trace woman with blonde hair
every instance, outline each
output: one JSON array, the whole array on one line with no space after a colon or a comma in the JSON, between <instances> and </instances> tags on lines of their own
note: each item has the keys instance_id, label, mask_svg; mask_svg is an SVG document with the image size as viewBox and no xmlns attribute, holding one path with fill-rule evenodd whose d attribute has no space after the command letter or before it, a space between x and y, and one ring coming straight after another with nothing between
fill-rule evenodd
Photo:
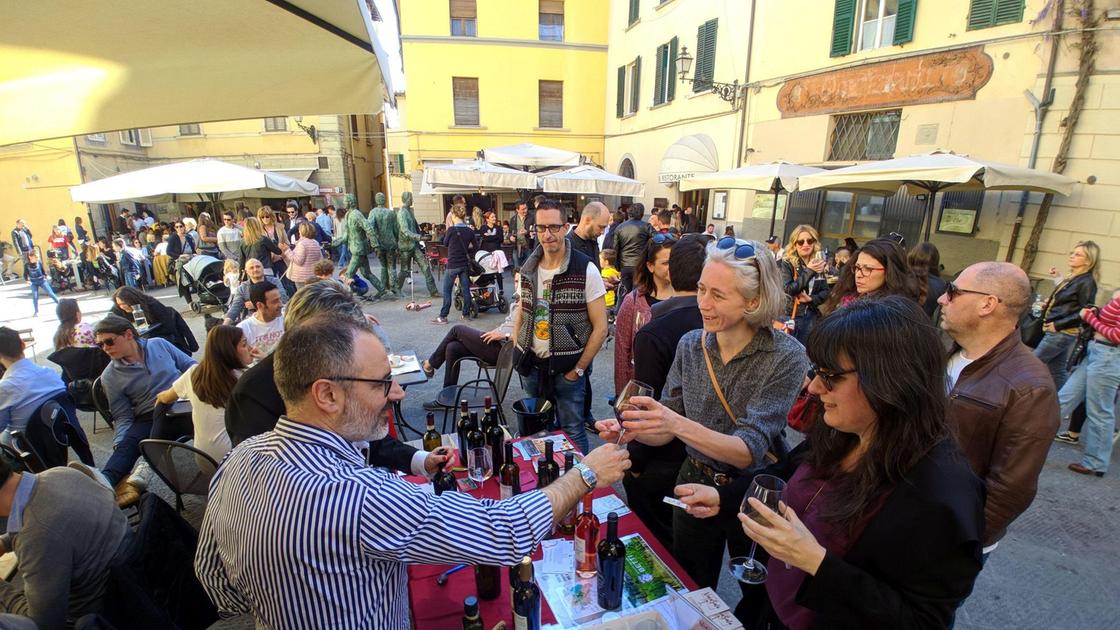
<instances>
[{"instance_id":1,"label":"woman with blonde hair","mask_svg":"<svg viewBox=\"0 0 1120 630\"><path fill-rule=\"evenodd\" d=\"M1068 377L1067 363L1071 351L1076 343L1082 322L1081 310L1094 306L1099 278L1100 247L1092 240L1079 241L1072 249L1068 257L1070 276L1060 280L1043 307L1043 337L1035 350L1035 355L1049 368L1057 389L1061 389ZM1051 274L1057 276L1056 270L1052 269Z\"/></svg>"},{"instance_id":2,"label":"woman with blonde hair","mask_svg":"<svg viewBox=\"0 0 1120 630\"><path fill-rule=\"evenodd\" d=\"M212 219L209 213L203 212L198 215L198 243L200 253L206 255L213 257L219 257L219 251L217 245L217 234L218 228Z\"/></svg>"},{"instance_id":3,"label":"woman with blonde hair","mask_svg":"<svg viewBox=\"0 0 1120 630\"><path fill-rule=\"evenodd\" d=\"M322 258L322 253L318 242L315 238L316 234L315 226L310 222L303 222L298 227L299 239L290 253L290 266L288 270L288 278L298 287L302 287L315 276L314 271L315 266Z\"/></svg>"},{"instance_id":4,"label":"woman with blonde hair","mask_svg":"<svg viewBox=\"0 0 1120 630\"><path fill-rule=\"evenodd\" d=\"M287 270L287 260L290 255L291 246L283 228L277 224L273 208L262 206L257 211L256 215L262 226L265 236L278 246L283 255L272 254L272 267L276 277L284 276Z\"/></svg>"},{"instance_id":5,"label":"woman with blonde hair","mask_svg":"<svg viewBox=\"0 0 1120 630\"><path fill-rule=\"evenodd\" d=\"M260 220L252 216L245 217L242 235L241 248L242 260L257 259L264 265L266 275L276 276L273 266L273 255L282 257L283 253L275 242L265 233L264 228Z\"/></svg>"},{"instance_id":6,"label":"woman with blonde hair","mask_svg":"<svg viewBox=\"0 0 1120 630\"><path fill-rule=\"evenodd\" d=\"M630 397L633 409L622 412L622 443L634 440L653 446L666 445L676 437L686 444L687 457L678 473L677 484L697 483L715 487L726 485L745 475L751 475L771 460L768 454L785 451L781 432L810 366L802 344L773 328L771 323L781 315L785 300L776 263L763 244L727 236L707 246L707 258L698 284L697 305L703 317L703 328L686 333L680 340L659 401L649 397ZM725 544L731 545L731 556L745 556L748 550L738 522L702 520L677 509L673 515L673 554L701 587L715 587L718 582ZM601 420L596 425L604 441L616 441L621 436L618 420Z\"/></svg>"},{"instance_id":7,"label":"woman with blonde hair","mask_svg":"<svg viewBox=\"0 0 1120 630\"><path fill-rule=\"evenodd\" d=\"M804 345L812 327L819 316L819 307L828 298L829 290L826 273L827 265L822 254L818 232L811 225L798 225L792 231L780 262L780 267L784 293L791 299L785 310L788 331ZM788 323L791 319L794 323L793 330L788 330Z\"/></svg>"}]
</instances>

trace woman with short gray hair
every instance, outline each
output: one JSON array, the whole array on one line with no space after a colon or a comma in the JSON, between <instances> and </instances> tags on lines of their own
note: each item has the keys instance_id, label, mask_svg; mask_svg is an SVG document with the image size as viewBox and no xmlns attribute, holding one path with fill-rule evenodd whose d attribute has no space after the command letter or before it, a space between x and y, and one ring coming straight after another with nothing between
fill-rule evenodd
<instances>
[{"instance_id":1,"label":"woman with short gray hair","mask_svg":"<svg viewBox=\"0 0 1120 630\"><path fill-rule=\"evenodd\" d=\"M804 349L794 338L773 329L773 322L782 314L785 299L776 262L761 244L728 236L707 247L707 259L698 284L697 303L704 320L703 329L689 332L681 338L660 401L645 397L630 398L634 408L622 413L622 442L634 440L651 445L664 445L676 437L685 443L688 455L678 475L677 482L724 486L768 463L766 454L784 448L781 432L810 365ZM738 523L703 521L678 510L673 517L673 554L702 588L717 586L725 543L731 545L731 556L745 556L747 550ZM619 439L619 423L613 419L597 423L603 440Z\"/></svg>"}]
</instances>

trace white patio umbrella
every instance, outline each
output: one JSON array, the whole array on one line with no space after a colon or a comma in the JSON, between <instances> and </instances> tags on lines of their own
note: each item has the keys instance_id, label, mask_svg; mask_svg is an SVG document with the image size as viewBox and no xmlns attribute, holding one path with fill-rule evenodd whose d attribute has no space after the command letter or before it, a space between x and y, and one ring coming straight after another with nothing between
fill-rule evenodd
<instances>
[{"instance_id":1,"label":"white patio umbrella","mask_svg":"<svg viewBox=\"0 0 1120 630\"><path fill-rule=\"evenodd\" d=\"M778 198L778 194L784 190L787 194L787 206L789 194L799 189L799 177L827 171L823 169L801 165L779 160L775 162L701 174L680 180L679 185L681 191L701 189L728 189L749 190L772 193L774 196L770 226L770 236L774 236Z\"/></svg>"},{"instance_id":2,"label":"white patio umbrella","mask_svg":"<svg viewBox=\"0 0 1120 630\"><path fill-rule=\"evenodd\" d=\"M582 165L573 168L541 175L540 180L544 193L598 194L603 195L640 197L644 195L644 183L608 172L591 165Z\"/></svg>"},{"instance_id":3,"label":"white patio umbrella","mask_svg":"<svg viewBox=\"0 0 1120 630\"><path fill-rule=\"evenodd\" d=\"M535 189L539 187L537 175L481 160L468 160L442 164L424 165L424 179L430 186L473 190L482 189L502 189L506 190L527 189Z\"/></svg>"},{"instance_id":4,"label":"white patio umbrella","mask_svg":"<svg viewBox=\"0 0 1120 630\"><path fill-rule=\"evenodd\" d=\"M532 168L565 167L573 167L581 164L582 158L579 153L528 143L522 143L483 149L480 153L480 158L491 163Z\"/></svg>"},{"instance_id":5,"label":"white patio umbrella","mask_svg":"<svg viewBox=\"0 0 1120 630\"><path fill-rule=\"evenodd\" d=\"M388 55L380 44L369 7L376 6L389 19L396 19L392 3L381 0L331 0L240 1L218 0L148 0L141 2L88 2L83 0L5 1L0 37L0 145L117 130L176 124L302 114L377 113L393 92L388 77Z\"/></svg>"},{"instance_id":6,"label":"white patio umbrella","mask_svg":"<svg viewBox=\"0 0 1120 630\"><path fill-rule=\"evenodd\" d=\"M130 200L154 202L167 201L215 201L247 197L262 198L282 198L315 195L320 191L317 185L273 172L246 167L214 159L206 158L168 164L125 173L72 187L70 193L74 202L109 203Z\"/></svg>"},{"instance_id":7,"label":"white patio umbrella","mask_svg":"<svg viewBox=\"0 0 1120 630\"><path fill-rule=\"evenodd\" d=\"M801 177L798 182L801 190L824 188L893 194L905 185L911 194L927 193L924 239L929 239L936 193L958 191L1019 190L1065 195L1070 195L1076 180L1056 173L997 163L941 151L868 163Z\"/></svg>"}]
</instances>

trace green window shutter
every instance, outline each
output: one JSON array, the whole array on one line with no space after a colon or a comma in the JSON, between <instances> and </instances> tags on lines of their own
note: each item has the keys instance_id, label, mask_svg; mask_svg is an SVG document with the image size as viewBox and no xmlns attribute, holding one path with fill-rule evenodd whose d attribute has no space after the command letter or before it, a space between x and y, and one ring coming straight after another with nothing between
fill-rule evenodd
<instances>
[{"instance_id":1,"label":"green window shutter","mask_svg":"<svg viewBox=\"0 0 1120 630\"><path fill-rule=\"evenodd\" d=\"M969 13L967 23L967 29L970 30L980 29L994 26L995 20L996 0L971 0Z\"/></svg>"},{"instance_id":2,"label":"green window shutter","mask_svg":"<svg viewBox=\"0 0 1120 630\"><path fill-rule=\"evenodd\" d=\"M656 57L655 91L653 104L658 105L664 103L663 92L665 85L664 76L666 67L667 45L657 46Z\"/></svg>"},{"instance_id":3,"label":"green window shutter","mask_svg":"<svg viewBox=\"0 0 1120 630\"><path fill-rule=\"evenodd\" d=\"M395 158L397 163L397 173L401 174L405 173L405 167L404 154L402 153L400 154L396 154Z\"/></svg>"},{"instance_id":4,"label":"green window shutter","mask_svg":"<svg viewBox=\"0 0 1120 630\"><path fill-rule=\"evenodd\" d=\"M857 3L856 0L835 0L834 20L831 43L830 57L838 57L847 55L851 52L853 31Z\"/></svg>"},{"instance_id":5,"label":"green window shutter","mask_svg":"<svg viewBox=\"0 0 1120 630\"><path fill-rule=\"evenodd\" d=\"M640 0L630 0L629 5L629 15L628 24L634 24L638 20L640 11Z\"/></svg>"},{"instance_id":6,"label":"green window shutter","mask_svg":"<svg viewBox=\"0 0 1120 630\"><path fill-rule=\"evenodd\" d=\"M635 59L634 66L634 72L630 106L630 110L633 112L638 112L640 101L640 89L641 67L641 57L639 56Z\"/></svg>"},{"instance_id":7,"label":"green window shutter","mask_svg":"<svg viewBox=\"0 0 1120 630\"><path fill-rule=\"evenodd\" d=\"M994 19L994 24L998 25L1021 22L1023 18L1025 0L996 0L995 4Z\"/></svg>"},{"instance_id":8,"label":"green window shutter","mask_svg":"<svg viewBox=\"0 0 1120 630\"><path fill-rule=\"evenodd\" d=\"M620 118L624 116L625 112L624 108L626 73L626 66L619 66L617 73L617 89L616 112L616 117Z\"/></svg>"},{"instance_id":9,"label":"green window shutter","mask_svg":"<svg viewBox=\"0 0 1120 630\"><path fill-rule=\"evenodd\" d=\"M915 21L917 0L899 0L897 10L893 44L898 45L908 43L913 40L913 36Z\"/></svg>"},{"instance_id":10,"label":"green window shutter","mask_svg":"<svg viewBox=\"0 0 1120 630\"><path fill-rule=\"evenodd\" d=\"M694 92L699 92L709 90L714 76L714 66L718 24L718 19L713 19L705 23L698 28L698 36L697 51L694 76Z\"/></svg>"},{"instance_id":11,"label":"green window shutter","mask_svg":"<svg viewBox=\"0 0 1120 630\"><path fill-rule=\"evenodd\" d=\"M678 47L678 38L674 37L670 40L669 47L669 66L668 79L669 83L667 87L667 101L672 101L675 96L675 86L677 82L676 62Z\"/></svg>"}]
</instances>

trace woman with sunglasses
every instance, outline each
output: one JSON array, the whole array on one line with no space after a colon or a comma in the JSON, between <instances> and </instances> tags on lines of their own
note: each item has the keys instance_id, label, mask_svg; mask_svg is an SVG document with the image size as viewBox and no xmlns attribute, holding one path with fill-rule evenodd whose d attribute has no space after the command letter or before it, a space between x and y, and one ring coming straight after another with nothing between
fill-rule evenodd
<instances>
[{"instance_id":1,"label":"woman with sunglasses","mask_svg":"<svg viewBox=\"0 0 1120 630\"><path fill-rule=\"evenodd\" d=\"M269 206L263 206L257 209L256 215L261 225L264 236L277 246L282 254L270 254L273 271L277 277L284 277L288 267L287 258L291 255L289 241L283 229L278 226L275 220L274 211Z\"/></svg>"},{"instance_id":2,"label":"woman with sunglasses","mask_svg":"<svg viewBox=\"0 0 1120 630\"><path fill-rule=\"evenodd\" d=\"M668 233L658 233L649 238L634 270L634 289L626 294L619 306L615 319L614 390L616 395L634 376L633 353L634 336L640 328L650 321L652 305L674 296L670 280L668 263L672 246L677 242L677 237Z\"/></svg>"},{"instance_id":3,"label":"woman with sunglasses","mask_svg":"<svg viewBox=\"0 0 1120 630\"><path fill-rule=\"evenodd\" d=\"M859 299L892 295L900 295L922 303L924 299L923 289L907 262L905 252L895 240L888 238L879 238L868 242L858 250L855 260L842 268L839 280L820 309L820 313L826 315Z\"/></svg>"},{"instance_id":4,"label":"woman with sunglasses","mask_svg":"<svg viewBox=\"0 0 1120 630\"><path fill-rule=\"evenodd\" d=\"M784 292L792 299L786 310L786 316L793 315L794 327L792 333L796 339L804 344L814 323L819 315L819 307L829 296L829 287L826 275L827 263L822 256L818 233L811 225L798 225L791 233L790 241L785 249L780 264Z\"/></svg>"},{"instance_id":5,"label":"woman with sunglasses","mask_svg":"<svg viewBox=\"0 0 1120 630\"><path fill-rule=\"evenodd\" d=\"M1081 311L1094 305L1100 273L1099 269L1100 249L1094 241L1080 241L1074 247L1068 257L1070 276L1060 280L1043 308L1043 337L1035 350L1035 355L1049 368L1057 389L1062 389L1069 375L1067 364L1082 324Z\"/></svg>"},{"instance_id":6,"label":"woman with sunglasses","mask_svg":"<svg viewBox=\"0 0 1120 630\"><path fill-rule=\"evenodd\" d=\"M714 490L701 485L678 486L675 491L694 516L736 521L746 535L768 553L765 606L748 611L742 606L735 612L746 627L804 629L812 627L880 628L946 628L980 572L985 489L956 445L946 419L945 359L937 332L916 302L896 295L877 300L861 300L821 320L809 337L809 355L815 365L809 389L823 402L823 413L805 441L789 455L791 475L783 493L784 513L778 514L753 498L748 501L756 518L738 512L750 479Z\"/></svg>"},{"instance_id":7,"label":"woman with sunglasses","mask_svg":"<svg viewBox=\"0 0 1120 630\"><path fill-rule=\"evenodd\" d=\"M676 479L678 484L696 483L716 487L729 484L769 463L768 453L784 451L781 433L810 365L801 343L771 327L785 303L776 262L762 244L726 237L707 246L707 258L698 284L697 303L703 319L703 328L686 333L680 340L660 398L634 397L629 401L638 408L622 412L621 439L660 447L678 437L686 446L687 456ZM748 548L737 523L732 521L702 520L679 510L673 514L673 555L701 587L715 587L719 579L725 545L730 547L731 556L746 556ZM597 422L600 435L606 442L620 439L620 428L617 419Z\"/></svg>"}]
</instances>

